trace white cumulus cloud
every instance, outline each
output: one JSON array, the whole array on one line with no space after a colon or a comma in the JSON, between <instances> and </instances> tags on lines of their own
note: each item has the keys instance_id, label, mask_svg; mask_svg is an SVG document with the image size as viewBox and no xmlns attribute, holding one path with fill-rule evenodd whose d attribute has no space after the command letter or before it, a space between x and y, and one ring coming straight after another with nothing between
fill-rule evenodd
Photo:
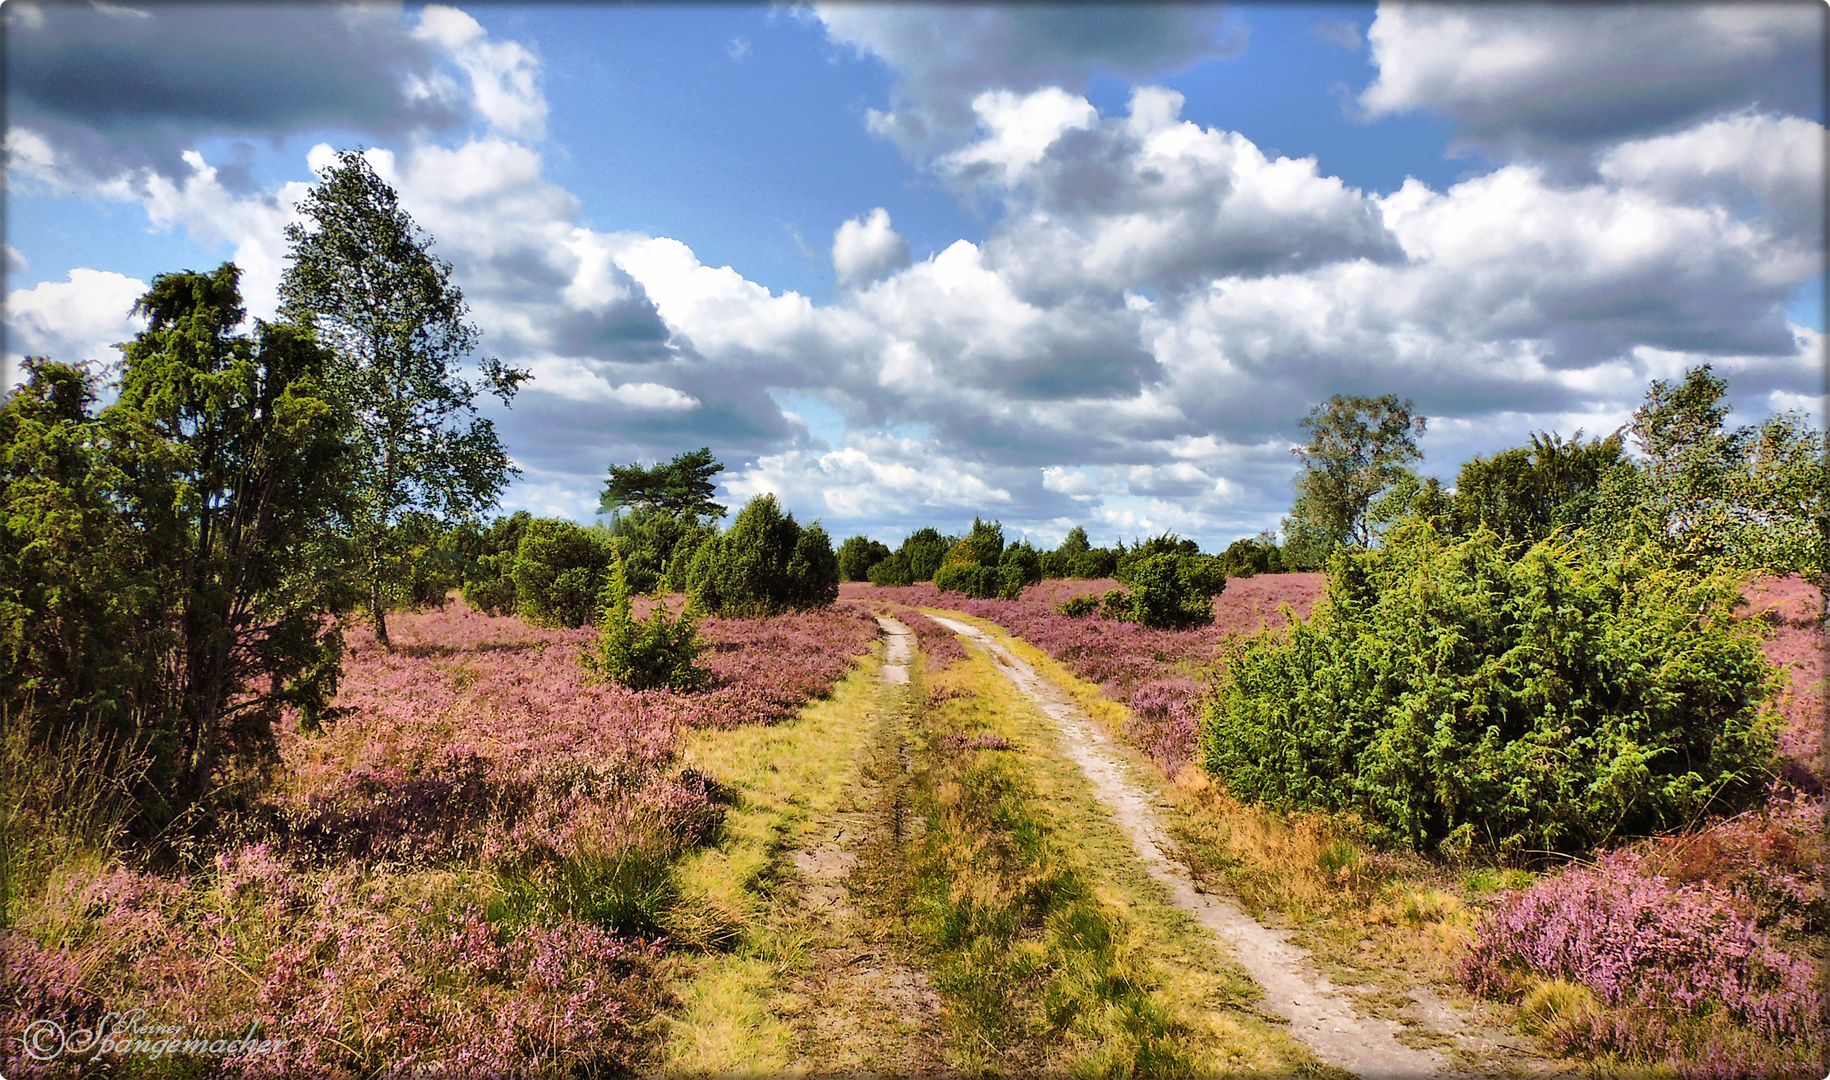
<instances>
[{"instance_id":1,"label":"white cumulus cloud","mask_svg":"<svg viewBox=\"0 0 1830 1080\"><path fill-rule=\"evenodd\" d=\"M867 283L910 264L910 249L907 240L893 230L888 211L878 206L865 218L848 219L835 232L831 258L838 280L843 284Z\"/></svg>"}]
</instances>

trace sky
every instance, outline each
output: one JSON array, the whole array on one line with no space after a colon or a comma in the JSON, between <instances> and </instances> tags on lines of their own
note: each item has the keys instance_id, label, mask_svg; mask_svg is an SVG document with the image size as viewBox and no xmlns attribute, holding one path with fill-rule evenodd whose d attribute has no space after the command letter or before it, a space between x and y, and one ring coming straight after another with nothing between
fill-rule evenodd
<instances>
[{"instance_id":1,"label":"sky","mask_svg":"<svg viewBox=\"0 0 1830 1080\"><path fill-rule=\"evenodd\" d=\"M360 148L449 263L489 354L533 373L509 407L485 405L520 471L500 507L591 521L609 464L658 462L707 444L725 465L718 497L732 506L773 491L800 520L893 542L925 524L958 534L978 515L1049 547L1078 524L1099 544L1173 531L1211 548L1279 526L1292 501L1300 418L1333 395L1399 395L1428 419L1420 471L1451 482L1462 461L1526 443L1533 432L1606 434L1626 423L1650 383L1706 362L1727 379L1739 424L1792 408L1825 420L1825 3L1127 6L142 4L5 2L5 386L28 354L106 366L140 327L130 310L157 273L237 263L251 314L272 318L295 205L338 149Z\"/></svg>"}]
</instances>

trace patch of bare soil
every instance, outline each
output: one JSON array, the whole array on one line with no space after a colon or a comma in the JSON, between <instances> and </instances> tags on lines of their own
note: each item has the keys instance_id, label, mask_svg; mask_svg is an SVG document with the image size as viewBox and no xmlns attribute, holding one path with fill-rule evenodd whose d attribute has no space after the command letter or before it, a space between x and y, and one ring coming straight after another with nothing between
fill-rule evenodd
<instances>
[{"instance_id":1,"label":"patch of bare soil","mask_svg":"<svg viewBox=\"0 0 1830 1080\"><path fill-rule=\"evenodd\" d=\"M1080 767L1116 822L1129 834L1150 875L1164 886L1173 902L1226 942L1265 994L1263 1009L1289 1019L1291 1032L1327 1064L1367 1077L1403 1077L1466 1074L1469 1061L1488 1061L1495 1050L1509 1047L1516 1038L1484 1027L1425 987L1414 987L1406 1013L1412 1024L1365 1016L1353 1007L1349 994L1362 988L1336 986L1310 962L1308 951L1290 941L1291 931L1264 927L1229 900L1198 889L1186 864L1169 853L1176 849L1159 817L1157 803L1112 738L1052 683L986 633L963 621L929 616L984 649L1006 677L1042 708L1058 728L1062 752ZM1454 1056L1408 1043L1433 1042L1459 1052Z\"/></svg>"}]
</instances>

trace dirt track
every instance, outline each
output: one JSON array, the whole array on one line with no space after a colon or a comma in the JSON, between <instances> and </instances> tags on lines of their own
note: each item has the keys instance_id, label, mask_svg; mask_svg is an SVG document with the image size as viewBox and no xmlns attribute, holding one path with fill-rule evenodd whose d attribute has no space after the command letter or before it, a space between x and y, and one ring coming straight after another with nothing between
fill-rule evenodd
<instances>
[{"instance_id":1,"label":"dirt track","mask_svg":"<svg viewBox=\"0 0 1830 1080\"><path fill-rule=\"evenodd\" d=\"M1264 927L1235 905L1219 897L1197 891L1187 866L1166 853L1173 849L1150 796L1110 737L1050 682L989 635L967 623L930 614L933 619L984 650L1008 679L1045 711L1057 728L1063 753L1079 765L1116 822L1128 833L1149 874L1167 888L1171 901L1225 941L1265 994L1264 1007L1291 1020L1291 1032L1323 1061L1366 1077L1403 1077L1443 1075L1454 1069L1441 1053L1408 1047L1396 1038L1400 1023L1361 1016L1331 982L1307 962L1307 951L1289 942L1289 932Z\"/></svg>"}]
</instances>

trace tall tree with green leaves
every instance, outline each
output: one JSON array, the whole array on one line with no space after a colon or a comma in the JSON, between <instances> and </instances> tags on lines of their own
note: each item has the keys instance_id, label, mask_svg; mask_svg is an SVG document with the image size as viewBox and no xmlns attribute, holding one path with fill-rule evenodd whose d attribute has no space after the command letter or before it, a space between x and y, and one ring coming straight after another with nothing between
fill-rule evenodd
<instances>
[{"instance_id":1,"label":"tall tree with green leaves","mask_svg":"<svg viewBox=\"0 0 1830 1080\"><path fill-rule=\"evenodd\" d=\"M152 792L177 803L200 794L226 752L239 758L263 753L281 705L296 705L311 724L333 693L342 647L336 624L323 618L350 605L343 560L352 458L347 407L327 386L331 357L300 327L258 323L252 336L233 332L244 322L235 266L226 264L213 273L160 274L135 308L150 325L125 347L118 402L94 415L94 392L83 372L42 360L28 364L29 384L0 407L7 559L0 567L0 601L9 648L1 684L12 709L26 699L42 734L80 730L129 741L149 758Z\"/></svg>"},{"instance_id":2,"label":"tall tree with green leaves","mask_svg":"<svg viewBox=\"0 0 1830 1080\"><path fill-rule=\"evenodd\" d=\"M1667 549L1699 568L1724 565L1782 573L1799 571L1815 578L1824 575L1830 542L1830 512L1825 503L1830 480L1824 436L1799 412L1774 413L1757 425L1728 428L1727 384L1707 364L1686 371L1682 381L1655 380L1628 428L1641 454L1640 467L1614 495L1614 517L1637 515Z\"/></svg>"},{"instance_id":3,"label":"tall tree with green leaves","mask_svg":"<svg viewBox=\"0 0 1830 1080\"><path fill-rule=\"evenodd\" d=\"M600 509L607 514L617 514L625 510L657 509L681 518L703 519L708 523L724 516L727 509L711 500L716 485L711 480L724 467L713 456L708 446L680 454L667 463L645 468L635 463L628 465L611 465L605 488L600 498Z\"/></svg>"},{"instance_id":4,"label":"tall tree with green leaves","mask_svg":"<svg viewBox=\"0 0 1830 1080\"><path fill-rule=\"evenodd\" d=\"M444 521L469 521L494 504L515 470L490 420L478 416L474 398L484 389L508 403L527 374L488 357L478 361L479 383L465 378L463 364L480 339L460 289L451 282L451 265L429 253L432 241L400 206L397 195L359 151L341 151L298 207L305 221L286 227L291 262L280 283L281 312L289 319L312 327L337 356L334 385L352 409L358 463L353 539L366 556L369 606L379 640L387 646L386 610L406 578L399 526L408 513L421 512Z\"/></svg>"},{"instance_id":5,"label":"tall tree with green leaves","mask_svg":"<svg viewBox=\"0 0 1830 1080\"><path fill-rule=\"evenodd\" d=\"M1459 469L1451 512L1456 530L1465 533L1483 524L1504 539L1528 544L1547 537L1557 528L1577 529L1587 525L1604 485L1617 470L1632 468L1624 459L1621 433L1584 442L1580 429L1568 441L1553 433L1533 433L1530 446L1505 450L1488 458L1475 457Z\"/></svg>"},{"instance_id":6,"label":"tall tree with green leaves","mask_svg":"<svg viewBox=\"0 0 1830 1080\"><path fill-rule=\"evenodd\" d=\"M1350 543L1369 548L1373 539L1373 524L1367 512L1373 500L1405 475L1405 465L1422 459L1416 440L1425 432L1426 418L1414 414L1413 402L1389 394L1376 398L1337 395L1313 409L1300 423L1311 435L1307 444L1293 450L1305 467L1297 480L1298 498L1285 530L1306 544Z\"/></svg>"}]
</instances>

